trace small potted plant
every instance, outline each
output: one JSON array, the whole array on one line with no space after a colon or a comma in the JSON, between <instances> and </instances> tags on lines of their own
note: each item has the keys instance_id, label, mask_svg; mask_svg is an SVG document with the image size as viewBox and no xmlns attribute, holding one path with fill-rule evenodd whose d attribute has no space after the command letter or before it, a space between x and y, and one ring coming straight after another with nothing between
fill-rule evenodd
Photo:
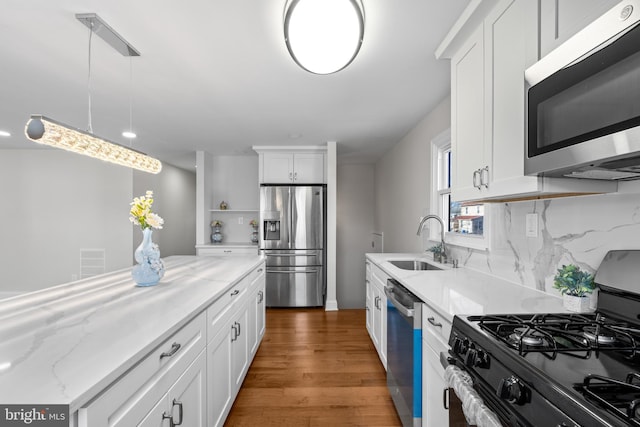
<instances>
[{"instance_id":1,"label":"small potted plant","mask_svg":"<svg viewBox=\"0 0 640 427\"><path fill-rule=\"evenodd\" d=\"M434 261L438 262L442 262L442 253L443 251L442 244L438 244L433 246L428 249L428 251L433 253L433 257Z\"/></svg>"},{"instance_id":2,"label":"small potted plant","mask_svg":"<svg viewBox=\"0 0 640 427\"><path fill-rule=\"evenodd\" d=\"M577 266L572 264L568 265L563 265L562 268L558 269L554 279L553 287L559 290L563 296L563 304L568 310L578 312L588 311L590 300L589 296L595 288L594 279L593 275L587 272L583 271Z\"/></svg>"}]
</instances>

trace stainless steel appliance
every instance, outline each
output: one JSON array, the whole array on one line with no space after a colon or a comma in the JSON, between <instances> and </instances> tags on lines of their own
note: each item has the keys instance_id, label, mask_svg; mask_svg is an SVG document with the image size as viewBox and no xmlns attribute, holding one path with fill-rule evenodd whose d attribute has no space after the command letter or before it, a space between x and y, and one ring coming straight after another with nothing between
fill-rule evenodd
<instances>
[{"instance_id":1,"label":"stainless steel appliance","mask_svg":"<svg viewBox=\"0 0 640 427\"><path fill-rule=\"evenodd\" d=\"M260 250L266 257L266 307L290 307L323 306L326 288L325 237L325 186L290 186L266 185L260 187Z\"/></svg>"},{"instance_id":2,"label":"stainless steel appliance","mask_svg":"<svg viewBox=\"0 0 640 427\"><path fill-rule=\"evenodd\" d=\"M628 0L620 3L528 69L524 74L528 85L527 108L527 155L525 159L525 173L545 176L615 180L640 179L640 0Z\"/></svg>"},{"instance_id":3,"label":"stainless steel appliance","mask_svg":"<svg viewBox=\"0 0 640 427\"><path fill-rule=\"evenodd\" d=\"M387 298L387 384L398 414L404 427L413 426L422 426L422 301L394 279L388 279L385 291Z\"/></svg>"},{"instance_id":4,"label":"stainless steel appliance","mask_svg":"<svg viewBox=\"0 0 640 427\"><path fill-rule=\"evenodd\" d=\"M507 426L640 426L640 296L637 279L640 274L640 250L624 251L609 251L596 273L595 281L599 289L597 308L594 313L580 314L517 314L470 316L455 316L449 341L451 361L470 376L473 389L489 409Z\"/></svg>"}]
</instances>

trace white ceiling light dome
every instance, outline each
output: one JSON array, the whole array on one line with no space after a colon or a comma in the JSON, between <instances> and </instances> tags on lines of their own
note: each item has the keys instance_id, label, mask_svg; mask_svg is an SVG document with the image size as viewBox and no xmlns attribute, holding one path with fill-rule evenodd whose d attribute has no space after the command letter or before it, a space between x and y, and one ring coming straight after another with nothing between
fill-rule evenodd
<instances>
[{"instance_id":1,"label":"white ceiling light dome","mask_svg":"<svg viewBox=\"0 0 640 427\"><path fill-rule=\"evenodd\" d=\"M288 0L285 6L284 17L284 32L286 45L292 57L303 69L316 74L330 74L342 70L352 62L359 52L364 37L364 9L360 0Z\"/></svg>"}]
</instances>

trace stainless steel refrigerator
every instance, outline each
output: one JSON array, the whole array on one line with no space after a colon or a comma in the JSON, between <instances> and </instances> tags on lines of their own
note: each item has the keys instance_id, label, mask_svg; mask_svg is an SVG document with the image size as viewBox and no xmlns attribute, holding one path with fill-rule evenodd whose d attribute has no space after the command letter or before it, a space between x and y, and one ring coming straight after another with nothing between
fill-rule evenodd
<instances>
[{"instance_id":1,"label":"stainless steel refrigerator","mask_svg":"<svg viewBox=\"0 0 640 427\"><path fill-rule=\"evenodd\" d=\"M324 297L326 288L325 237L325 221L326 189L324 185L308 186L265 185L260 187L260 250L266 257L266 307L307 307L324 305Z\"/></svg>"}]
</instances>

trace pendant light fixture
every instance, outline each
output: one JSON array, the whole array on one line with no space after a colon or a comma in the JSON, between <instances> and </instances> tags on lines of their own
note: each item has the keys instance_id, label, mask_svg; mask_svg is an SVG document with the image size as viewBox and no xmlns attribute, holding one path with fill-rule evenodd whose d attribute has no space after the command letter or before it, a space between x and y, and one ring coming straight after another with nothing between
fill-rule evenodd
<instances>
[{"instance_id":1,"label":"pendant light fixture","mask_svg":"<svg viewBox=\"0 0 640 427\"><path fill-rule=\"evenodd\" d=\"M341 70L348 66L356 57L362 44L364 33L364 10L361 0L287 0L284 13L284 35L286 44L290 54L297 64L305 70L315 74L330 74Z\"/></svg>"},{"instance_id":2,"label":"pendant light fixture","mask_svg":"<svg viewBox=\"0 0 640 427\"><path fill-rule=\"evenodd\" d=\"M25 128L25 133L28 139L43 144L124 166L155 174L161 172L162 166L160 161L145 154L97 136L93 134L91 119L91 37L93 33L97 34L116 50L125 56L140 56L139 52L95 14L77 14L76 18L90 29L89 36L88 107L88 132L74 128L41 115L32 115Z\"/></svg>"}]
</instances>

